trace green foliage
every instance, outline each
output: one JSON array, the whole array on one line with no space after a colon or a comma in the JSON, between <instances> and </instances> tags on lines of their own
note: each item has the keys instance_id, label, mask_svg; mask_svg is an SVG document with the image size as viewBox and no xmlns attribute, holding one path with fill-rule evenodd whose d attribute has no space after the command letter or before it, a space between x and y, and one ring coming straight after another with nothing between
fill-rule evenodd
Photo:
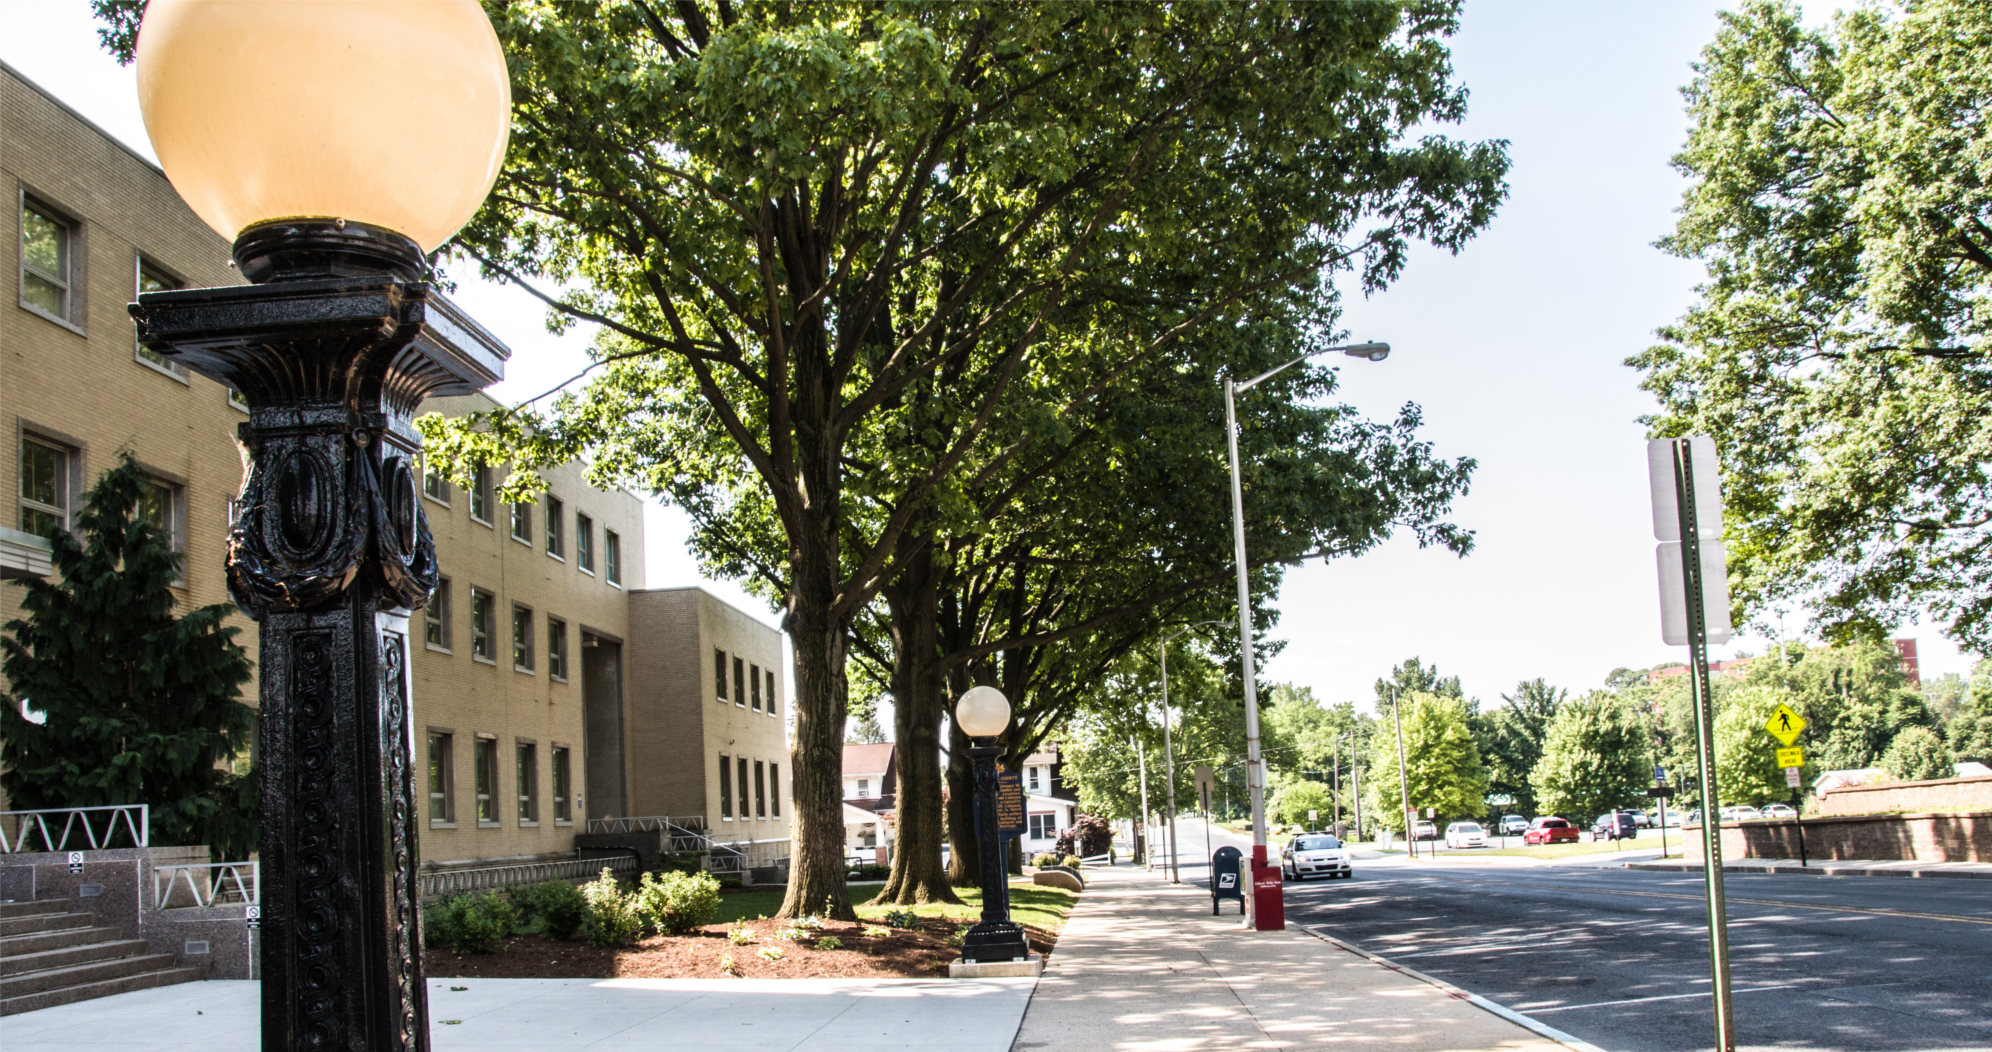
<instances>
[{"instance_id":1,"label":"green foliage","mask_svg":"<svg viewBox=\"0 0 1992 1052\"><path fill-rule=\"evenodd\" d=\"M1753 662L1744 680L1746 685L1772 687L1785 692L1791 705L1811 722L1806 734L1810 760L1821 770L1856 769L1874 766L1897 734L1907 726L1937 727L1937 721L1922 696L1911 690L1894 648L1884 641L1860 639L1839 646L1817 647L1787 644L1785 665L1768 655Z\"/></svg>"},{"instance_id":2,"label":"green foliage","mask_svg":"<svg viewBox=\"0 0 1992 1052\"><path fill-rule=\"evenodd\" d=\"M1686 93L1694 123L1675 165L1691 179L1676 230L1662 246L1708 268L1699 300L1654 348L1630 360L1662 405L1650 422L1653 435L1711 434L1722 448L1731 589L1738 619L1779 597L1818 596L1818 622L1832 638L1874 637L1928 608L1970 650L1992 648L1992 492L1982 469L1992 455L1992 189L1982 161L1992 147L1992 65L1985 61L1992 5L1966 0L1860 6L1822 32L1806 29L1797 5L1754 0L1726 14Z\"/></svg>"},{"instance_id":3,"label":"green foliage","mask_svg":"<svg viewBox=\"0 0 1992 1052\"><path fill-rule=\"evenodd\" d=\"M525 930L539 932L552 939L562 940L572 937L585 923L588 913L588 900L573 883L563 880L550 880L545 882L513 889L511 895L513 903L518 907Z\"/></svg>"},{"instance_id":4,"label":"green foliage","mask_svg":"<svg viewBox=\"0 0 1992 1052\"><path fill-rule=\"evenodd\" d=\"M424 945L432 948L446 946L461 954L488 954L496 951L520 919L518 911L509 899L497 893L451 895L424 908Z\"/></svg>"},{"instance_id":5,"label":"green foliage","mask_svg":"<svg viewBox=\"0 0 1992 1052\"><path fill-rule=\"evenodd\" d=\"M596 948L614 948L633 944L642 932L644 920L637 907L637 896L626 891L610 869L604 868L598 880L583 885L581 890L588 907L584 929L588 943Z\"/></svg>"},{"instance_id":6,"label":"green foliage","mask_svg":"<svg viewBox=\"0 0 1992 1052\"><path fill-rule=\"evenodd\" d=\"M101 46L122 65L130 65L134 58L139 26L148 0L91 0L92 15L101 23L97 31Z\"/></svg>"},{"instance_id":7,"label":"green foliage","mask_svg":"<svg viewBox=\"0 0 1992 1052\"><path fill-rule=\"evenodd\" d=\"M718 911L720 898L718 880L710 873L691 874L668 872L661 875L646 872L634 896L634 909L643 921L661 933L676 935L692 934L712 922Z\"/></svg>"},{"instance_id":8,"label":"green foliage","mask_svg":"<svg viewBox=\"0 0 1992 1052\"><path fill-rule=\"evenodd\" d=\"M1532 777L1540 761L1548 734L1569 692L1552 686L1540 678L1519 683L1513 695L1503 695L1505 706L1475 717L1476 738L1488 767L1490 795L1505 795L1512 801L1506 807L1519 814L1536 815L1551 810L1538 802L1538 793Z\"/></svg>"},{"instance_id":9,"label":"green foliage","mask_svg":"<svg viewBox=\"0 0 1992 1052\"><path fill-rule=\"evenodd\" d=\"M1077 870L1083 867L1083 861L1079 856L1067 854L1061 858L1059 864L1064 867Z\"/></svg>"},{"instance_id":10,"label":"green foliage","mask_svg":"<svg viewBox=\"0 0 1992 1052\"><path fill-rule=\"evenodd\" d=\"M1912 725L1897 734L1882 759L1881 766L1893 779L1915 781L1950 778L1955 776L1955 760L1950 748L1938 734L1926 727Z\"/></svg>"},{"instance_id":11,"label":"green foliage","mask_svg":"<svg viewBox=\"0 0 1992 1052\"><path fill-rule=\"evenodd\" d=\"M1268 815L1272 820L1285 824L1322 826L1331 821L1334 813L1334 798L1328 787L1318 782L1294 780L1284 785L1268 804ZM1317 812L1318 817L1310 820L1309 811Z\"/></svg>"},{"instance_id":12,"label":"green foliage","mask_svg":"<svg viewBox=\"0 0 1992 1052\"><path fill-rule=\"evenodd\" d=\"M1034 867L1040 868L1060 864L1060 859L1058 855L1046 852L1034 856L1031 863Z\"/></svg>"},{"instance_id":13,"label":"green foliage","mask_svg":"<svg viewBox=\"0 0 1992 1052\"><path fill-rule=\"evenodd\" d=\"M1458 697L1419 693L1400 696L1405 767L1400 767L1396 732L1388 719L1371 740L1370 755L1362 773L1366 822L1401 833L1406 829L1401 787L1408 783L1410 807L1437 809L1439 823L1455 818L1478 818L1486 812L1487 775L1470 727L1466 703Z\"/></svg>"},{"instance_id":14,"label":"green foliage","mask_svg":"<svg viewBox=\"0 0 1992 1052\"><path fill-rule=\"evenodd\" d=\"M1745 804L1753 806L1788 799L1792 794L1774 753L1780 744L1764 728L1779 704L1787 704L1810 722L1813 718L1805 699L1775 685L1751 684L1735 691L1717 716L1715 726L1717 785L1722 806ZM1820 768L1818 759L1810 755L1801 782L1809 783Z\"/></svg>"},{"instance_id":15,"label":"green foliage","mask_svg":"<svg viewBox=\"0 0 1992 1052\"><path fill-rule=\"evenodd\" d=\"M907 908L886 911L879 916L879 920L894 928L909 929L917 928L919 924L918 915L913 909Z\"/></svg>"},{"instance_id":16,"label":"green foliage","mask_svg":"<svg viewBox=\"0 0 1992 1052\"><path fill-rule=\"evenodd\" d=\"M820 936L813 942L813 947L818 950L834 950L842 948L842 940L835 936Z\"/></svg>"},{"instance_id":17,"label":"green foliage","mask_svg":"<svg viewBox=\"0 0 1992 1052\"><path fill-rule=\"evenodd\" d=\"M15 810L147 803L152 845L207 844L217 859L244 860L256 849L258 803L255 772L218 766L248 752L255 712L240 701L240 689L251 677L251 663L226 620L234 608L220 603L175 616L172 583L180 578L183 556L171 550L169 536L136 512L152 484L129 455L120 453L119 463L101 476L85 497L74 534L58 531L53 538L55 579L11 582L24 590L20 617L0 627L0 667L14 699L0 707L0 785ZM22 717L21 698L46 717L40 724Z\"/></svg>"},{"instance_id":18,"label":"green foliage","mask_svg":"<svg viewBox=\"0 0 1992 1052\"><path fill-rule=\"evenodd\" d=\"M1387 714L1397 698L1420 694L1465 699L1459 676L1441 677L1435 664L1427 666L1415 655L1399 665L1394 666L1389 677L1377 679L1374 686L1376 706L1379 713Z\"/></svg>"},{"instance_id":19,"label":"green foliage","mask_svg":"<svg viewBox=\"0 0 1992 1052\"><path fill-rule=\"evenodd\" d=\"M1643 802L1642 793L1648 784L1650 752L1645 724L1619 698L1597 692L1587 698L1561 704L1551 721L1530 780L1541 813L1552 813L1580 820Z\"/></svg>"},{"instance_id":20,"label":"green foliage","mask_svg":"<svg viewBox=\"0 0 1992 1052\"><path fill-rule=\"evenodd\" d=\"M1947 742L1957 762L1975 762L1992 764L1992 715L1969 713L1957 716L1945 726Z\"/></svg>"},{"instance_id":21,"label":"green foliage","mask_svg":"<svg viewBox=\"0 0 1992 1052\"><path fill-rule=\"evenodd\" d=\"M1112 830L1107 820L1098 816L1082 813L1075 817L1073 825L1061 832L1054 849L1059 852L1079 856L1091 856L1107 853L1111 846Z\"/></svg>"}]
</instances>

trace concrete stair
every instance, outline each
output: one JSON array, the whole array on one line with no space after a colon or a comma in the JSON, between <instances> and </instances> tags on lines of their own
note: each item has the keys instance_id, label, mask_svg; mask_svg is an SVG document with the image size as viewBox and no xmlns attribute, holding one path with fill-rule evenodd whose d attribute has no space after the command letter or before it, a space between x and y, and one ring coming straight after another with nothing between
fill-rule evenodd
<instances>
[{"instance_id":1,"label":"concrete stair","mask_svg":"<svg viewBox=\"0 0 1992 1052\"><path fill-rule=\"evenodd\" d=\"M54 901L0 903L0 1017L109 995L191 981L202 977L200 968L176 967L172 955L149 954L146 941L127 938L117 929L97 926L91 913L70 913L66 902Z\"/></svg>"}]
</instances>

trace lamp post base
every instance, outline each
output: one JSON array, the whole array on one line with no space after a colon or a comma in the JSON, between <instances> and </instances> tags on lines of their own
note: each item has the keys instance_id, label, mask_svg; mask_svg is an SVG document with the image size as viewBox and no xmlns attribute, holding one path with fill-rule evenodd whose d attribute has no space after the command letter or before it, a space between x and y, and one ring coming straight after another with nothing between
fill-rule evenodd
<instances>
[{"instance_id":1,"label":"lamp post base","mask_svg":"<svg viewBox=\"0 0 1992 1052\"><path fill-rule=\"evenodd\" d=\"M1005 962L1027 960L1030 954L1026 933L1022 926L1012 921L982 921L970 928L964 937L962 960L967 963Z\"/></svg>"}]
</instances>

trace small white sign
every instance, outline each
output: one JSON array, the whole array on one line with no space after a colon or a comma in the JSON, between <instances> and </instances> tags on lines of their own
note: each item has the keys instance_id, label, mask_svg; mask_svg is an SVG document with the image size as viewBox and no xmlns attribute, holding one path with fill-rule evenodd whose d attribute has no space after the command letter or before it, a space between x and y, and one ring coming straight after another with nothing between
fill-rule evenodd
<instances>
[{"instance_id":1,"label":"small white sign","mask_svg":"<svg viewBox=\"0 0 1992 1052\"><path fill-rule=\"evenodd\" d=\"M1802 768L1795 767L1785 768L1786 779L1789 787L1796 789L1800 787L1801 783L1801 776Z\"/></svg>"}]
</instances>

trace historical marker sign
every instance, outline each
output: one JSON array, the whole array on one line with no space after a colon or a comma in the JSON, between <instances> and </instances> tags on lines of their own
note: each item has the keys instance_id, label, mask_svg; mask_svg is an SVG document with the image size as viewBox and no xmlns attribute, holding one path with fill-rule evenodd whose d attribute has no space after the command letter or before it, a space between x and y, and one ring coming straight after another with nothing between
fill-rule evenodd
<instances>
[{"instance_id":1,"label":"historical marker sign","mask_svg":"<svg viewBox=\"0 0 1992 1052\"><path fill-rule=\"evenodd\" d=\"M1019 836L1027 831L1027 818L1026 797L1020 773L1003 773L998 776L997 819L999 836Z\"/></svg>"},{"instance_id":2,"label":"historical marker sign","mask_svg":"<svg viewBox=\"0 0 1992 1052\"><path fill-rule=\"evenodd\" d=\"M1807 721L1787 705L1780 703L1765 724L1765 729L1786 746L1792 745L1807 726Z\"/></svg>"}]
</instances>

